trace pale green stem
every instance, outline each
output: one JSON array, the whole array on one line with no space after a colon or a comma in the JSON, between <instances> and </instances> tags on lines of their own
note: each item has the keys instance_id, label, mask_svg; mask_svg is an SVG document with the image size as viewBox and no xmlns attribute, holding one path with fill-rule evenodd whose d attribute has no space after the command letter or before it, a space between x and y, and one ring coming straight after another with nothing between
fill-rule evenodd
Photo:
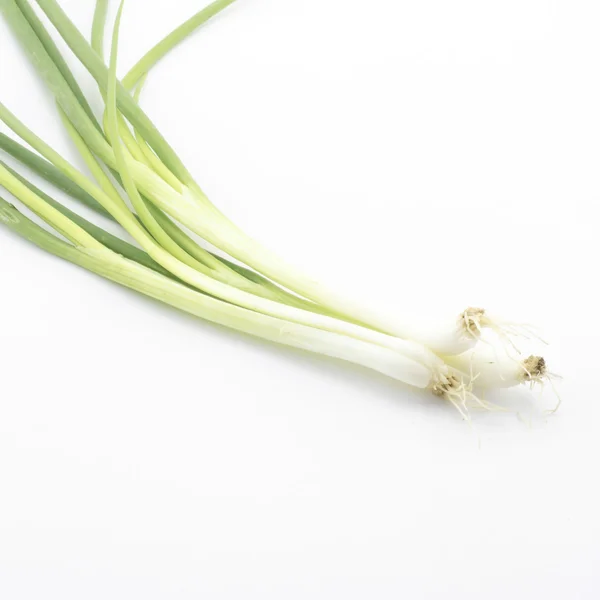
<instances>
[{"instance_id":1,"label":"pale green stem","mask_svg":"<svg viewBox=\"0 0 600 600\"><path fill-rule=\"evenodd\" d=\"M130 211L124 209L102 190L76 169L55 151L37 137L0 104L0 117L11 125L14 130L44 156L75 181L107 210L157 263L181 280L198 289L226 301L251 310L289 321L345 335L386 346L390 346L405 353L415 353L414 345L347 322L280 303L225 284L199 272L174 257L160 246L140 225ZM125 189L135 187L130 177L125 183ZM425 347L419 347L417 353L422 352Z\"/></svg>"},{"instance_id":2,"label":"pale green stem","mask_svg":"<svg viewBox=\"0 0 600 600\"><path fill-rule=\"evenodd\" d=\"M124 210L129 210L127 205L107 175L98 161L87 146L60 106L58 106L59 115L67 132L73 143L93 177L107 195L110 196L114 203L121 206Z\"/></svg>"},{"instance_id":3,"label":"pale green stem","mask_svg":"<svg viewBox=\"0 0 600 600\"><path fill-rule=\"evenodd\" d=\"M86 98L72 73L59 50L46 29L32 8L26 1L20 0L15 0L20 10L47 53L54 63L86 114L99 131L100 127L92 110L88 103Z\"/></svg>"},{"instance_id":4,"label":"pale green stem","mask_svg":"<svg viewBox=\"0 0 600 600\"><path fill-rule=\"evenodd\" d=\"M174 278L172 274L163 268L150 258L146 252L95 225L69 209L38 188L10 167L0 160L0 164L22 183L43 200L79 226L104 246L128 259L133 260L160 273L164 276Z\"/></svg>"},{"instance_id":5,"label":"pale green stem","mask_svg":"<svg viewBox=\"0 0 600 600\"><path fill-rule=\"evenodd\" d=\"M116 218L108 211L91 195L76 183L70 176L66 175L53 164L44 158L32 152L16 141L0 132L0 148L8 153L54 186L81 202L86 206L111 219ZM182 246L198 259L207 258L205 263L208 267L216 263L223 266L215 270L213 276L224 282L229 282L237 287L247 287L249 280L261 287L270 291L271 295L292 306L296 306L316 312L321 312L320 308L283 290L260 275L242 266L209 252L207 257L196 252L197 248L203 249L190 239L191 244L189 250L186 245ZM151 210L156 210L155 216L158 220L158 213L164 216L165 222L160 224L170 233L167 222L167 217L157 208L151 205ZM231 270L247 281L235 281L226 277ZM36 138L30 137L30 132L27 140L37 147ZM106 241L89 232L102 243L106 245ZM155 264L142 250L138 252L147 257L149 261ZM186 236L180 229L180 236ZM114 250L121 253L121 251L110 246ZM125 253L128 258L133 258Z\"/></svg>"},{"instance_id":6,"label":"pale green stem","mask_svg":"<svg viewBox=\"0 0 600 600\"><path fill-rule=\"evenodd\" d=\"M133 66L123 79L122 82L125 88L131 90L143 76L147 73L169 52L197 29L211 18L227 7L232 4L235 0L217 0L198 12L178 27L164 38L151 49Z\"/></svg>"},{"instance_id":7,"label":"pale green stem","mask_svg":"<svg viewBox=\"0 0 600 600\"><path fill-rule=\"evenodd\" d=\"M199 293L162 276L151 270L125 259L106 249L84 250L71 246L47 232L25 217L11 205L0 198L0 222L17 234L48 252L108 279L174 307L211 322L270 341L344 360L369 368L398 380L422 389L430 387L432 371L418 362L391 350L340 335L295 324L247 310Z\"/></svg>"},{"instance_id":8,"label":"pale green stem","mask_svg":"<svg viewBox=\"0 0 600 600\"><path fill-rule=\"evenodd\" d=\"M109 137L112 142L118 170L122 182L129 198L136 212L142 223L158 243L175 258L201 273L210 276L211 270L186 252L168 235L157 221L145 201L140 194L128 168L128 160L120 139L118 115L116 100L117 80L116 76L118 47L118 36L123 6L123 2L121 2L116 16L111 47L108 87L106 101L107 113L107 121Z\"/></svg>"},{"instance_id":9,"label":"pale green stem","mask_svg":"<svg viewBox=\"0 0 600 600\"><path fill-rule=\"evenodd\" d=\"M91 36L91 45L100 58L104 61L104 36L105 26L108 8L108 0L96 0Z\"/></svg>"},{"instance_id":10,"label":"pale green stem","mask_svg":"<svg viewBox=\"0 0 600 600\"><path fill-rule=\"evenodd\" d=\"M140 108L121 86L117 84L117 100L123 113L157 153L159 157L190 190L191 194L180 196L151 170L138 163L132 165L135 181L148 198L176 219L185 223L195 232L225 252L290 290L321 305L337 315L341 315L350 322L364 323L375 329L403 334L404 330L393 325L376 313L370 312L339 297L316 281L296 271L283 261L246 235L222 214L202 193L189 174ZM106 89L108 76L107 69L95 52L68 18L55 0L36 0L71 48L102 87ZM104 139L98 140L93 134L100 135L92 126L93 132L85 131L99 148L89 145L109 166L114 167L114 154ZM77 105L89 124L89 119L74 97L54 64L49 60L55 72L44 75L51 80L60 77L61 83L56 92L59 96L64 90L64 96ZM187 211L187 205L191 201L196 207L191 212ZM46 53L36 36L32 32L41 52ZM14 0L4 0L5 4L14 4Z\"/></svg>"},{"instance_id":11,"label":"pale green stem","mask_svg":"<svg viewBox=\"0 0 600 600\"><path fill-rule=\"evenodd\" d=\"M119 109L135 128L139 130L145 139L161 159L176 176L185 184L193 181L191 175L173 150L148 117L134 101L125 88L118 81L116 95ZM36 0L67 44L98 83L102 90L107 90L108 84L108 69L102 60L55 0ZM15 0L3 0L10 3ZM95 153L97 150L91 146Z\"/></svg>"},{"instance_id":12,"label":"pale green stem","mask_svg":"<svg viewBox=\"0 0 600 600\"><path fill-rule=\"evenodd\" d=\"M341 335L295 324L247 310L199 293L138 264L130 261L104 248L93 250L76 248L60 240L25 217L11 205L0 198L0 223L44 250L110 280L174 307L211 322L270 341L344 360L372 369L407 384L423 389L430 387L432 383L432 370L420 363L392 350Z\"/></svg>"},{"instance_id":13,"label":"pale green stem","mask_svg":"<svg viewBox=\"0 0 600 600\"><path fill-rule=\"evenodd\" d=\"M159 209L154 207L138 194L129 196L142 223L159 243L174 256L183 262L205 274L211 274L211 268L218 271L219 279L229 282L233 279L238 279L237 286L249 289L248 280L239 280L239 275L226 267L182 232ZM122 116L116 109L116 92L112 85L112 80L116 80L116 60L111 63L108 93L115 97L106 97L106 110L104 116L104 121L109 140L112 144L119 167L121 180L123 180L123 167L129 160L122 149L120 137L135 160L144 164L149 164ZM107 177L97 178L105 192L118 198L118 193ZM99 30L104 31L104 25L97 22L95 29L98 34L95 45L104 45ZM87 161L94 160L90 152L80 146L86 144L80 139L75 141L81 152L88 155ZM267 290L257 290L261 295L269 297L273 294ZM100 11L95 14L96 19L105 18L106 12ZM122 8L120 6L115 27L120 23ZM115 130L113 122L115 115L117 119L117 130ZM71 130L71 138L75 135ZM223 273L224 268L227 272Z\"/></svg>"},{"instance_id":14,"label":"pale green stem","mask_svg":"<svg viewBox=\"0 0 600 600\"><path fill-rule=\"evenodd\" d=\"M140 149L146 160L146 162L157 174L177 191L181 193L183 190L183 185L171 172L155 154L137 130L134 130L136 140ZM147 76L147 73L139 81L134 91L133 98L138 105L141 92Z\"/></svg>"},{"instance_id":15,"label":"pale green stem","mask_svg":"<svg viewBox=\"0 0 600 600\"><path fill-rule=\"evenodd\" d=\"M51 225L64 236L75 244L85 247L92 248L103 248L102 244L80 227L48 203L25 185L0 163L0 185L16 197L35 213Z\"/></svg>"},{"instance_id":16,"label":"pale green stem","mask_svg":"<svg viewBox=\"0 0 600 600\"><path fill-rule=\"evenodd\" d=\"M113 218L91 195L86 192L69 177L64 174L46 159L31 151L15 140L9 137L4 134L0 133L0 148L57 188L103 216Z\"/></svg>"},{"instance_id":17,"label":"pale green stem","mask_svg":"<svg viewBox=\"0 0 600 600\"><path fill-rule=\"evenodd\" d=\"M39 36L46 29L38 19L35 32L30 23L25 17L21 9L26 7L31 10L26 0L18 0L19 4L14 0L2 0L3 15L36 69L54 95L56 100L89 146L109 165L114 166L114 156L112 150L102 134L96 121L87 114L78 97L76 82L73 89L61 71L66 73L69 80L75 81L68 75L70 72L63 60L59 67L44 45Z\"/></svg>"}]
</instances>

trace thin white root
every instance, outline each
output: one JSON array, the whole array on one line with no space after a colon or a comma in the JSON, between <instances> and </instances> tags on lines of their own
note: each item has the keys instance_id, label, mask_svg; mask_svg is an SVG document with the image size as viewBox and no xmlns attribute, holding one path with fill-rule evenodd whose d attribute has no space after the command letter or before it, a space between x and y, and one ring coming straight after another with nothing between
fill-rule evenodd
<instances>
[{"instance_id":1,"label":"thin white root","mask_svg":"<svg viewBox=\"0 0 600 600\"><path fill-rule=\"evenodd\" d=\"M562 402L554 381L560 378L557 374L550 372L544 357L532 355L524 359L520 360L507 352L506 356L499 356L493 349L479 347L472 351L456 357L445 357L448 363L460 377L469 382L469 387L475 386L480 394L485 390L507 388L525 384L532 391L539 387L541 398L548 383L550 385L558 401L556 406L547 412L554 414ZM499 408L476 397L471 399L472 404L491 410L498 410Z\"/></svg>"},{"instance_id":2,"label":"thin white root","mask_svg":"<svg viewBox=\"0 0 600 600\"><path fill-rule=\"evenodd\" d=\"M529 384L530 389L532 392L537 384L540 388L540 398L543 394L546 383L549 383L552 390L557 399L557 403L555 407L546 411L547 414L553 414L557 411L561 404L562 400L554 382L554 380L562 378L558 374L548 371L546 362L542 357L536 356L531 356L519 364L523 370L522 381Z\"/></svg>"},{"instance_id":3,"label":"thin white root","mask_svg":"<svg viewBox=\"0 0 600 600\"><path fill-rule=\"evenodd\" d=\"M547 410L547 414L551 415L556 413L562 403L562 399L555 385L554 380L562 378L554 373L546 373L546 379L550 385L554 394L557 398L557 402L554 408ZM543 382L542 384L542 392L543 390Z\"/></svg>"},{"instance_id":4,"label":"thin white root","mask_svg":"<svg viewBox=\"0 0 600 600\"><path fill-rule=\"evenodd\" d=\"M519 350L512 338L535 339L547 345L547 342L539 336L532 325L503 320L490 316L488 312L483 308L469 307L459 316L459 325L465 337L486 343L482 338L483 329L488 329L492 331L508 346L512 347L516 352L520 354Z\"/></svg>"},{"instance_id":5,"label":"thin white root","mask_svg":"<svg viewBox=\"0 0 600 600\"><path fill-rule=\"evenodd\" d=\"M431 387L433 394L442 398L450 402L459 413L464 420L471 424L470 408L480 408L487 411L506 412L506 409L477 396L473 391L474 383L478 376L473 374L468 378L458 376L453 374L440 375L435 383Z\"/></svg>"}]
</instances>

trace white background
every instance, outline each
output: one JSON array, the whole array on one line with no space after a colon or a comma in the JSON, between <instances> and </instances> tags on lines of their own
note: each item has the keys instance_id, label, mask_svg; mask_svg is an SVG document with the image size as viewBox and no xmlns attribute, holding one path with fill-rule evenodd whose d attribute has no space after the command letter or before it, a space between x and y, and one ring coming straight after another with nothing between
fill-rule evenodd
<instances>
[{"instance_id":1,"label":"white background","mask_svg":"<svg viewBox=\"0 0 600 600\"><path fill-rule=\"evenodd\" d=\"M562 410L547 420L541 411L556 402L551 393L508 392L498 398L530 414L530 426L510 414L475 414L473 431L439 400L344 364L273 346L194 320L48 256L2 229L0 233L0 595L6 599L377 598L593 599L600 595L599 429L597 260L600 189L600 6L596 1L482 0L240 0L158 66L144 91L144 105L214 201L248 231L309 271L380 306L422 315L454 314L471 304L539 325L552 345L540 350L561 375ZM28 124L75 160L46 92L2 22L0 29L1 99ZM159 38L204 4L196 0L127 0L122 31L121 74ZM79 27L90 30L93 0L61 0Z\"/></svg>"}]
</instances>

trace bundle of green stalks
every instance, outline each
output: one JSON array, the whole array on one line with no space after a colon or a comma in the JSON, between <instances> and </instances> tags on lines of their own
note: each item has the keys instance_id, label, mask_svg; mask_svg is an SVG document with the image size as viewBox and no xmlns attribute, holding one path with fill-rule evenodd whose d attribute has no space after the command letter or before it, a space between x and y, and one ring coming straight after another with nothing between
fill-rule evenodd
<instances>
[{"instance_id":1,"label":"bundle of green stalks","mask_svg":"<svg viewBox=\"0 0 600 600\"><path fill-rule=\"evenodd\" d=\"M0 186L51 228L52 233L24 215L13 205L0 197L0 223L46 251L108 279L208 321L275 342L330 356L375 370L411 386L427 390L455 406L466 420L471 407L496 409L476 391L552 380L543 359L533 355L522 361L508 351L514 336L528 334L527 328L497 319L481 308L469 308L442 327L416 326L410 315L389 318L345 298L290 265L242 231L213 204L138 103L144 79L158 61L205 22L235 1L216 0L168 35L141 58L121 81L116 77L121 3L114 23L108 66L104 57L104 34L108 0L97 0L89 43L55 0L16 0L0 0L2 15L31 62L55 98L58 115L91 176L83 173L35 134L0 102L0 118L15 136L0 135L0 149L12 157L14 169L0 159ZM37 187L22 173L34 172L47 183L118 224L136 242L134 246L80 216ZM103 114L95 114L52 36L59 35L97 83L105 104ZM53 26L52 34L40 19L40 9Z\"/></svg>"}]
</instances>

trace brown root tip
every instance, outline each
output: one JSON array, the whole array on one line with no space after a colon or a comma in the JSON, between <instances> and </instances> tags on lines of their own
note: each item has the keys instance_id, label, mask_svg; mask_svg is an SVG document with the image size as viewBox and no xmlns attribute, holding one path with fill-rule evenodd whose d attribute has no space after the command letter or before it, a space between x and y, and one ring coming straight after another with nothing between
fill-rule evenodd
<instances>
[{"instance_id":1,"label":"brown root tip","mask_svg":"<svg viewBox=\"0 0 600 600\"><path fill-rule=\"evenodd\" d=\"M442 386L436 385L435 384L432 388L432 392L435 396L442 397L445 395L445 391Z\"/></svg>"},{"instance_id":2,"label":"brown root tip","mask_svg":"<svg viewBox=\"0 0 600 600\"><path fill-rule=\"evenodd\" d=\"M468 307L463 313L466 317L471 318L482 318L485 313L485 309L476 307Z\"/></svg>"},{"instance_id":3,"label":"brown root tip","mask_svg":"<svg viewBox=\"0 0 600 600\"><path fill-rule=\"evenodd\" d=\"M459 325L466 335L478 339L481 333L481 327L483 323L485 312L484 308L473 307L469 307L461 313L458 319Z\"/></svg>"},{"instance_id":4,"label":"brown root tip","mask_svg":"<svg viewBox=\"0 0 600 600\"><path fill-rule=\"evenodd\" d=\"M530 355L527 359L524 360L522 364L525 371L524 376L524 381L538 381L546 375L547 371L546 361L543 357Z\"/></svg>"},{"instance_id":5,"label":"brown root tip","mask_svg":"<svg viewBox=\"0 0 600 600\"><path fill-rule=\"evenodd\" d=\"M449 375L442 380L435 383L431 386L431 390L433 394L440 397L444 397L450 392L455 390L459 388L461 383L457 377L453 375Z\"/></svg>"}]
</instances>

